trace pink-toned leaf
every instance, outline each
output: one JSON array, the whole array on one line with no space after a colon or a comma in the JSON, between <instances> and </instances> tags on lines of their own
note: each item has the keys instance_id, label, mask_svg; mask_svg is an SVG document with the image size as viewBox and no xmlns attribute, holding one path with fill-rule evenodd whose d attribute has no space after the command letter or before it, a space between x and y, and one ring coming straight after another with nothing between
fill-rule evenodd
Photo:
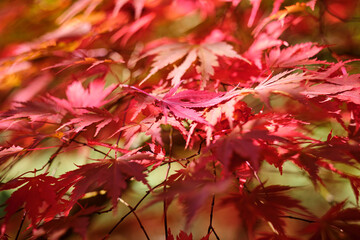
<instances>
[{"instance_id":1,"label":"pink-toned leaf","mask_svg":"<svg viewBox=\"0 0 360 240\"><path fill-rule=\"evenodd\" d=\"M279 67L292 67L298 65L318 64L324 62L314 59L308 59L314 56L321 51L325 47L320 47L313 45L315 44L310 42L308 43L303 43L288 47L282 50L278 47L270 51L266 58L265 57L266 64L268 68Z\"/></svg>"},{"instance_id":2,"label":"pink-toned leaf","mask_svg":"<svg viewBox=\"0 0 360 240\"><path fill-rule=\"evenodd\" d=\"M119 30L111 37L111 41L115 43L118 39L122 38L121 43L122 46L125 46L128 41L134 34L142 29L147 27L152 21L155 17L155 14L152 14L150 13L138 19L134 22L126 26L124 26Z\"/></svg>"},{"instance_id":3,"label":"pink-toned leaf","mask_svg":"<svg viewBox=\"0 0 360 240\"><path fill-rule=\"evenodd\" d=\"M90 14L100 2L101 1L95 0L79 0L75 3L66 11L59 17L58 16L57 22L61 24L62 24L72 18L76 15L85 10L86 14Z\"/></svg>"},{"instance_id":4,"label":"pink-toned leaf","mask_svg":"<svg viewBox=\"0 0 360 240\"><path fill-rule=\"evenodd\" d=\"M0 147L0 165L4 164L5 163L10 159L8 158L14 157L21 153L24 149L23 147L12 145L14 146L8 147Z\"/></svg>"},{"instance_id":5,"label":"pink-toned leaf","mask_svg":"<svg viewBox=\"0 0 360 240\"><path fill-rule=\"evenodd\" d=\"M175 65L174 70L173 70L169 73L167 78L170 79L172 79L172 85L175 86L179 84L181 80L182 77L185 73L190 67L192 63L196 60L198 54L195 49L189 51L185 59L182 63L182 64L177 67Z\"/></svg>"},{"instance_id":6,"label":"pink-toned leaf","mask_svg":"<svg viewBox=\"0 0 360 240\"><path fill-rule=\"evenodd\" d=\"M276 93L289 94L294 97L298 97L301 98L301 92L304 88L303 82L307 80L315 78L315 77L311 75L307 75L305 72L301 73L293 73L293 71L285 71L274 76L270 76L264 80L259 83L253 90L260 95L260 97L267 101L267 99L271 93ZM246 89L243 90L246 91Z\"/></svg>"},{"instance_id":7,"label":"pink-toned leaf","mask_svg":"<svg viewBox=\"0 0 360 240\"><path fill-rule=\"evenodd\" d=\"M86 89L82 86L81 82L75 81L67 87L66 94L68 100L62 99L57 98L50 95L51 100L53 101L61 107L73 113L79 113L79 114L87 112L84 108L89 107L94 107L98 108L104 105L110 101L106 99L108 96L116 87L115 85L111 85L104 89L105 82L99 79L94 81L90 83L88 88Z\"/></svg>"},{"instance_id":8,"label":"pink-toned leaf","mask_svg":"<svg viewBox=\"0 0 360 240\"><path fill-rule=\"evenodd\" d=\"M198 58L200 62L200 65L196 67L196 71L202 76L203 80L208 80L209 76L214 75L214 67L219 66L218 59L220 57L236 58L247 61L244 57L242 57L234 51L232 46L224 42L216 42L214 43L204 43L199 45L195 45L182 43L174 43L166 44L148 51L143 57L156 54L157 55L154 59L149 75L140 83L142 83L149 79L154 74L164 67L185 57L185 60L178 66L174 66L174 69L168 74L167 78L172 80L172 86L178 85L185 72L189 69L193 62Z\"/></svg>"},{"instance_id":9,"label":"pink-toned leaf","mask_svg":"<svg viewBox=\"0 0 360 240\"><path fill-rule=\"evenodd\" d=\"M330 98L336 98L343 101L350 102L357 104L360 104L360 74L347 75L339 76L328 78L329 73L323 74L323 76L319 75L320 81L326 80L325 82L308 86L306 90L302 93L309 97L313 97L321 95L327 96ZM324 79L321 78L324 77Z\"/></svg>"},{"instance_id":10,"label":"pink-toned leaf","mask_svg":"<svg viewBox=\"0 0 360 240\"><path fill-rule=\"evenodd\" d=\"M251 3L253 7L252 8L250 17L248 23L248 27L252 27L255 20L256 15L260 6L261 0L250 0L250 4Z\"/></svg>"},{"instance_id":11,"label":"pink-toned leaf","mask_svg":"<svg viewBox=\"0 0 360 240\"><path fill-rule=\"evenodd\" d=\"M105 110L94 107L88 107L84 109L88 111L89 112L84 113L77 117L72 119L57 129L58 130L70 125L72 125L75 127L71 130L75 132L79 132L81 131L85 128L93 124L96 124L96 130L94 134L95 138L97 136L101 129L105 128L104 127L112 122L118 122L119 118L112 115L112 114Z\"/></svg>"},{"instance_id":12,"label":"pink-toned leaf","mask_svg":"<svg viewBox=\"0 0 360 240\"><path fill-rule=\"evenodd\" d=\"M168 44L162 45L151 50L147 51L147 53L141 57L144 57L157 54L156 55L153 61L152 68L149 73L148 75L140 84L144 82L161 69L179 60L188 54L191 49L191 48L188 44L182 43L172 43Z\"/></svg>"},{"instance_id":13,"label":"pink-toned leaf","mask_svg":"<svg viewBox=\"0 0 360 240\"><path fill-rule=\"evenodd\" d=\"M145 0L114 0L115 2L115 6L113 10L112 16L115 17L126 3L128 2L132 2L133 7L134 5L135 13L135 17L137 20L140 16L144 6L145 2Z\"/></svg>"}]
</instances>

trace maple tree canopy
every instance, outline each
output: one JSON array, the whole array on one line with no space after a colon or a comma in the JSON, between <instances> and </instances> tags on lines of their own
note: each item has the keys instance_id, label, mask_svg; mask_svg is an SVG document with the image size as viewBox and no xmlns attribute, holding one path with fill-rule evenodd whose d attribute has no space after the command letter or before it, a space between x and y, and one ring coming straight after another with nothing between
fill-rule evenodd
<instances>
[{"instance_id":1,"label":"maple tree canopy","mask_svg":"<svg viewBox=\"0 0 360 240\"><path fill-rule=\"evenodd\" d=\"M116 239L217 240L221 239L278 240L311 240L360 239L360 63L360 2L355 0L67 0L0 0L0 239Z\"/></svg>"}]
</instances>

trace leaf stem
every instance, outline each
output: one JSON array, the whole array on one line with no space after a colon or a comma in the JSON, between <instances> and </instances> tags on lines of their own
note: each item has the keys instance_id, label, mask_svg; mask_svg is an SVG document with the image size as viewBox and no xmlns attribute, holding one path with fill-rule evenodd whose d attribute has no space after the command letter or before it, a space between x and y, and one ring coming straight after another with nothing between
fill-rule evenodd
<instances>
[{"instance_id":1,"label":"leaf stem","mask_svg":"<svg viewBox=\"0 0 360 240\"><path fill-rule=\"evenodd\" d=\"M94 151L104 155L105 157L109 157L109 158L113 159L113 157L109 156L109 154L97 149L96 148L89 145L85 143L78 141L74 139L73 142L80 144L84 146L86 146L94 150Z\"/></svg>"}]
</instances>

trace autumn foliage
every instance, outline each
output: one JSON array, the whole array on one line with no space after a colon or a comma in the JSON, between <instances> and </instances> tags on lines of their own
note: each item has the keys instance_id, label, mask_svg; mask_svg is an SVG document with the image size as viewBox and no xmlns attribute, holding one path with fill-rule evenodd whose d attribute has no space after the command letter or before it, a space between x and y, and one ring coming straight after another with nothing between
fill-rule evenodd
<instances>
[{"instance_id":1,"label":"autumn foliage","mask_svg":"<svg viewBox=\"0 0 360 240\"><path fill-rule=\"evenodd\" d=\"M313 0L307 1L273 0L41 0L1 0L0 5L0 169L1 239L123 239L210 240L217 239L295 240L360 239L360 209L358 205L360 194L360 18L360 3L355 0Z\"/></svg>"}]
</instances>

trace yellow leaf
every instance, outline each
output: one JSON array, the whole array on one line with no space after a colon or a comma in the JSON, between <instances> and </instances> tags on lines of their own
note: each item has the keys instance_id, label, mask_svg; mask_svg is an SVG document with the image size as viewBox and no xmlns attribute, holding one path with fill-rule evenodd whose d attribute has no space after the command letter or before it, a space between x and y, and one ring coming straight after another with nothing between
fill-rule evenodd
<instances>
[{"instance_id":1,"label":"yellow leaf","mask_svg":"<svg viewBox=\"0 0 360 240\"><path fill-rule=\"evenodd\" d=\"M288 6L286 6L284 10L281 10L274 14L270 16L270 19L276 19L280 20L284 18L290 13L295 13L302 12L306 10L306 5L305 3L301 3L297 2L296 4Z\"/></svg>"},{"instance_id":2,"label":"yellow leaf","mask_svg":"<svg viewBox=\"0 0 360 240\"><path fill-rule=\"evenodd\" d=\"M0 81L0 90L6 90L11 89L15 87L17 87L21 85L21 78L19 74L11 74L6 76L1 80Z\"/></svg>"},{"instance_id":3,"label":"yellow leaf","mask_svg":"<svg viewBox=\"0 0 360 240\"><path fill-rule=\"evenodd\" d=\"M306 10L306 5L305 3L301 3L297 2L296 4L290 6L286 6L285 8L289 14L290 13L302 12Z\"/></svg>"}]
</instances>

